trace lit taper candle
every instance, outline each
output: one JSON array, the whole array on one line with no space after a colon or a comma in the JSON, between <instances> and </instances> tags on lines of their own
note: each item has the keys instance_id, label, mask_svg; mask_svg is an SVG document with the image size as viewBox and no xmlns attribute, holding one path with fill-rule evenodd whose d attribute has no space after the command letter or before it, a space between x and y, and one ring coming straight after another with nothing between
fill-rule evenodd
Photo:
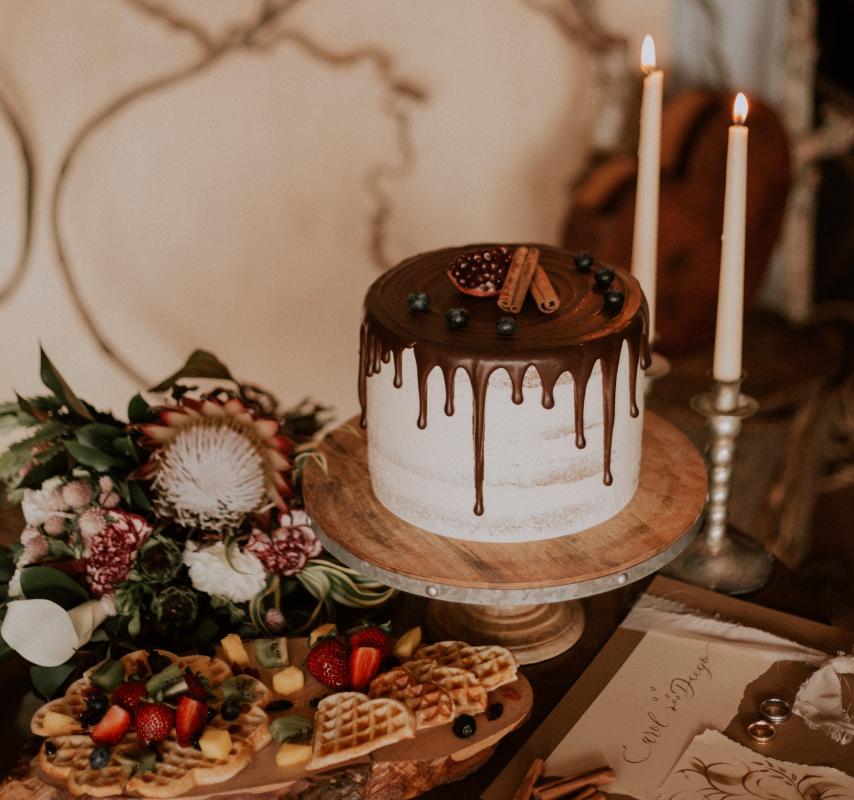
<instances>
[{"instance_id":1,"label":"lit taper candle","mask_svg":"<svg viewBox=\"0 0 854 800\"><path fill-rule=\"evenodd\" d=\"M729 127L723 226L713 370L713 377L719 381L730 382L740 380L742 372L742 338L747 169L748 139L748 129L745 124L748 108L747 98L740 92L735 99L733 107L733 125Z\"/></svg>"},{"instance_id":2,"label":"lit taper candle","mask_svg":"<svg viewBox=\"0 0 854 800\"><path fill-rule=\"evenodd\" d=\"M646 296L649 312L649 342L654 341L655 330L657 259L660 172L661 124L663 97L663 72L657 68L654 41L648 34L642 44L641 67L645 74L641 109L636 199L633 234L632 261L632 271Z\"/></svg>"}]
</instances>

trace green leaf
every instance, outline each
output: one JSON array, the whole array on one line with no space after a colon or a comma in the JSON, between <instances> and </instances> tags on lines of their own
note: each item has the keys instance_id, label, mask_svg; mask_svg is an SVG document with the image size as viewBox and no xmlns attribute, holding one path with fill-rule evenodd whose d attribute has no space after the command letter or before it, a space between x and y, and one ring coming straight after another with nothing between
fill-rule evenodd
<instances>
[{"instance_id":1,"label":"green leaf","mask_svg":"<svg viewBox=\"0 0 854 800\"><path fill-rule=\"evenodd\" d=\"M71 412L84 419L94 422L94 418L87 406L82 403L64 379L56 369L42 348L41 353L41 377L44 385L52 391L66 406Z\"/></svg>"},{"instance_id":2,"label":"green leaf","mask_svg":"<svg viewBox=\"0 0 854 800\"><path fill-rule=\"evenodd\" d=\"M122 465L121 459L107 454L98 449L80 443L76 441L70 441L65 444L68 451L80 464L91 467L99 472L107 472L112 468Z\"/></svg>"},{"instance_id":3,"label":"green leaf","mask_svg":"<svg viewBox=\"0 0 854 800\"><path fill-rule=\"evenodd\" d=\"M149 403L138 393L131 398L128 407L128 418L131 423L136 424L141 424L157 420L157 415L152 409Z\"/></svg>"},{"instance_id":4,"label":"green leaf","mask_svg":"<svg viewBox=\"0 0 854 800\"><path fill-rule=\"evenodd\" d=\"M136 481L128 481L131 503L136 509L146 512L152 511L153 507L147 495L140 482Z\"/></svg>"},{"instance_id":5,"label":"green leaf","mask_svg":"<svg viewBox=\"0 0 854 800\"><path fill-rule=\"evenodd\" d=\"M21 572L21 591L26 599L46 599L56 603L66 610L68 610L89 600L88 593L79 584L66 574L56 569L44 566L25 567Z\"/></svg>"},{"instance_id":6,"label":"green leaf","mask_svg":"<svg viewBox=\"0 0 854 800\"><path fill-rule=\"evenodd\" d=\"M58 447L41 455L38 461L17 484L18 488L25 489L37 489L48 479L67 471L67 459L64 450Z\"/></svg>"},{"instance_id":7,"label":"green leaf","mask_svg":"<svg viewBox=\"0 0 854 800\"><path fill-rule=\"evenodd\" d=\"M14 560L11 552L9 548L0 546L0 583L8 583L14 573L15 569Z\"/></svg>"},{"instance_id":8,"label":"green leaf","mask_svg":"<svg viewBox=\"0 0 854 800\"><path fill-rule=\"evenodd\" d=\"M48 700L56 694L59 689L72 674L77 667L71 660L54 667L46 667L33 665L30 670L31 681L37 692L44 698Z\"/></svg>"},{"instance_id":9,"label":"green leaf","mask_svg":"<svg viewBox=\"0 0 854 800\"><path fill-rule=\"evenodd\" d=\"M48 554L51 559L59 560L74 559L76 555L72 548L65 542L54 536L48 537Z\"/></svg>"},{"instance_id":10,"label":"green leaf","mask_svg":"<svg viewBox=\"0 0 854 800\"><path fill-rule=\"evenodd\" d=\"M17 402L20 409L23 413L39 421L47 420L49 416L47 412L40 409L30 400L21 396L16 393Z\"/></svg>"},{"instance_id":11,"label":"green leaf","mask_svg":"<svg viewBox=\"0 0 854 800\"><path fill-rule=\"evenodd\" d=\"M78 442L88 447L104 451L111 451L113 440L123 432L123 427L114 426L103 423L92 423L81 427L75 431L75 436Z\"/></svg>"},{"instance_id":12,"label":"green leaf","mask_svg":"<svg viewBox=\"0 0 854 800\"><path fill-rule=\"evenodd\" d=\"M114 438L111 443L113 450L130 459L137 464L141 462L136 448L132 438L129 434Z\"/></svg>"},{"instance_id":13,"label":"green leaf","mask_svg":"<svg viewBox=\"0 0 854 800\"><path fill-rule=\"evenodd\" d=\"M51 420L43 423L33 434L22 440L16 442L8 448L9 450L16 453L29 454L35 445L55 438L64 432L65 426L59 422Z\"/></svg>"},{"instance_id":14,"label":"green leaf","mask_svg":"<svg viewBox=\"0 0 854 800\"><path fill-rule=\"evenodd\" d=\"M0 635L0 661L4 660L9 657L15 652L2 638Z\"/></svg>"},{"instance_id":15,"label":"green leaf","mask_svg":"<svg viewBox=\"0 0 854 800\"><path fill-rule=\"evenodd\" d=\"M235 382L230 372L212 353L202 350L196 350L190 356L185 364L175 373L149 390L153 392L164 392L170 388L182 378L204 378L224 380Z\"/></svg>"}]
</instances>

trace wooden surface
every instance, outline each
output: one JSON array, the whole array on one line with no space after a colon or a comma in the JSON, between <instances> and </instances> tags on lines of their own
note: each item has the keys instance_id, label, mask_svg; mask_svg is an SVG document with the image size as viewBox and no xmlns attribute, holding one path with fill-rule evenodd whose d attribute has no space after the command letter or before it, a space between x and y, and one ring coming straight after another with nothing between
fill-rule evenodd
<instances>
[{"instance_id":1,"label":"wooden surface","mask_svg":"<svg viewBox=\"0 0 854 800\"><path fill-rule=\"evenodd\" d=\"M274 763L278 744L273 741L260 750L249 765L235 776L221 783L197 787L184 796L197 800L251 798L255 800L283 797L296 797L336 780L350 782L359 786L364 800L400 800L417 796L438 785L462 777L485 763L501 739L522 724L530 714L533 700L531 686L521 674L515 682L489 692L489 703L501 702L504 710L497 720L487 720L483 713L476 716L477 730L469 739L461 739L453 734L449 724L418 731L415 739L403 740L321 773L308 772L301 766L282 769ZM34 758L14 780L0 787L0 798L14 797L20 800L71 800L63 781L50 780L39 768ZM332 693L307 673L304 688L288 698L293 704L292 709L271 713L271 719L296 713L307 718L313 717L310 700ZM307 640L303 638L289 639L290 664L303 664L308 652ZM267 669L258 664L250 650L250 656L263 681L270 687L275 669ZM336 800L347 795L335 794Z\"/></svg>"},{"instance_id":2,"label":"wooden surface","mask_svg":"<svg viewBox=\"0 0 854 800\"><path fill-rule=\"evenodd\" d=\"M618 573L654 557L677 542L696 521L703 508L707 487L704 460L683 433L654 414L646 413L644 423L643 454L639 487L631 503L618 515L596 527L569 536L515 544L472 542L438 536L401 520L380 504L371 490L367 467L365 435L354 419L325 438L319 448L328 463L326 472L312 461L304 472L303 491L307 509L324 533L356 557L381 569L426 582L466 588L532 589L566 585Z\"/></svg>"}]
</instances>

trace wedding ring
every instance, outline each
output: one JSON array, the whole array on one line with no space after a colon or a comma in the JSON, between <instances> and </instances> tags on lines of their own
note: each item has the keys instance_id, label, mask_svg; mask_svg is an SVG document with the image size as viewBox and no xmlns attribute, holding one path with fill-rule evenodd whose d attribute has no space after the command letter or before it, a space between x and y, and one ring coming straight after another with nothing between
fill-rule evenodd
<instances>
[{"instance_id":1,"label":"wedding ring","mask_svg":"<svg viewBox=\"0 0 854 800\"><path fill-rule=\"evenodd\" d=\"M759 712L762 718L774 724L781 724L787 721L791 715L791 708L788 702L781 698L774 697L763 700L759 707Z\"/></svg>"},{"instance_id":2,"label":"wedding ring","mask_svg":"<svg viewBox=\"0 0 854 800\"><path fill-rule=\"evenodd\" d=\"M760 744L765 744L775 735L775 729L774 725L766 720L762 719L753 722L748 725L746 730L749 736L756 742Z\"/></svg>"}]
</instances>

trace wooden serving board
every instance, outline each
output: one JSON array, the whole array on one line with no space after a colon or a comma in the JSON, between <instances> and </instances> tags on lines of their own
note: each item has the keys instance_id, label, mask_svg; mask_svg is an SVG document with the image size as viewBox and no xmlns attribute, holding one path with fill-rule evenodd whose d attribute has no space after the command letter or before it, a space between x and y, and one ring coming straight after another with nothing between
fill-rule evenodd
<instances>
[{"instance_id":1,"label":"wooden serving board","mask_svg":"<svg viewBox=\"0 0 854 800\"><path fill-rule=\"evenodd\" d=\"M467 740L454 736L449 724L419 731L415 739L399 742L327 771L311 773L300 767L282 769L274 761L278 745L273 741L260 751L246 769L221 784L199 787L184 797L200 800L268 800L272 798L295 797L317 800L402 800L415 797L438 785L463 778L483 765L489 758L500 740L524 722L531 710L533 695L527 679L519 674L517 681L490 692L489 703L501 702L505 708L499 720L488 721L484 713L476 716L477 732ZM16 775L0 786L1 800L71 800L66 787L43 774L35 758ZM304 671L307 680L302 691L287 698L294 703L293 708L269 713L270 718L297 713L311 719L315 715L309 701L333 693ZM301 665L307 652L307 639L289 639L290 664ZM253 661L252 666L259 671L261 679L271 687L274 670L263 668Z\"/></svg>"}]
</instances>

